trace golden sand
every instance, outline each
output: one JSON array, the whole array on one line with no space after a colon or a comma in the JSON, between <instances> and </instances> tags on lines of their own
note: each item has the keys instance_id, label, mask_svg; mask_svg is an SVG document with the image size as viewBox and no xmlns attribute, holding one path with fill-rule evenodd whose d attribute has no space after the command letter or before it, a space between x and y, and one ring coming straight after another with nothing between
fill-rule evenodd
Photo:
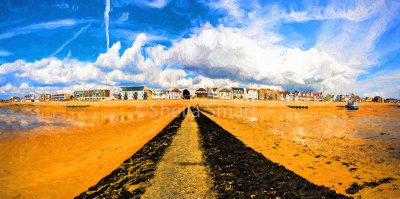
<instances>
[{"instance_id":1,"label":"golden sand","mask_svg":"<svg viewBox=\"0 0 400 199\"><path fill-rule=\"evenodd\" d=\"M46 118L60 118L74 121L74 125L47 127L42 127L24 132L17 132L11 137L0 140L0 198L72 198L96 184L99 180L107 175L138 150L174 118L182 109L182 102L174 101L163 101L163 116L161 116L161 101L143 102L115 102L90 102L64 103L60 102L34 103L35 107L27 106L22 108L33 108L40 111L38 116ZM66 110L65 104L72 105L90 104L90 107L73 110ZM144 105L155 105L148 112Z\"/></svg>"},{"instance_id":2,"label":"golden sand","mask_svg":"<svg viewBox=\"0 0 400 199\"><path fill-rule=\"evenodd\" d=\"M0 139L0 198L71 198L86 190L107 175L138 150L165 126L189 103L193 106L198 104L207 110L216 112L216 116L207 115L250 147L263 154L269 159L282 165L318 185L324 185L344 194L351 184L375 181L388 177L397 179L390 183L380 185L374 188L365 188L353 196L361 196L365 198L399 197L400 175L399 171L400 127L400 109L386 104L361 103L359 111L348 111L338 107L345 103L317 102L283 102L259 101L255 102L232 100L152 100L148 101L63 102L20 103L15 108L34 109L38 117L72 122L72 125L53 126L47 125L26 131L12 133L13 136ZM72 110L66 110L65 105L91 105L90 107ZM309 110L299 110L285 107L289 105L309 105Z\"/></svg>"},{"instance_id":3,"label":"golden sand","mask_svg":"<svg viewBox=\"0 0 400 199\"><path fill-rule=\"evenodd\" d=\"M384 104L361 103L359 111L349 111L339 107L346 103L316 102L259 102L237 101L197 101L203 108L216 115L205 114L245 143L271 160L282 165L318 185L323 185L342 193L354 183L374 182L389 177L396 179L390 183L380 185L374 188L364 188L354 195L346 194L353 197L361 196L365 198L400 198L400 175L399 171L400 161L400 109L392 105ZM307 104L310 109L293 109L286 107L288 105L302 106Z\"/></svg>"}]
</instances>

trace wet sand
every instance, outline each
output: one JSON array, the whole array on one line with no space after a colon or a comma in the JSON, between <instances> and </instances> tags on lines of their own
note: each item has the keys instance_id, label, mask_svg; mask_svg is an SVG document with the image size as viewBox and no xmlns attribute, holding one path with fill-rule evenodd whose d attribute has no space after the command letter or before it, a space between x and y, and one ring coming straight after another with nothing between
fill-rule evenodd
<instances>
[{"instance_id":1,"label":"wet sand","mask_svg":"<svg viewBox=\"0 0 400 199\"><path fill-rule=\"evenodd\" d=\"M96 184L75 198L139 198L151 184L151 180L153 177L158 164L165 153L166 149L171 145L173 139L181 125L183 120L187 114L186 108L182 113L175 118L159 133L128 159L123 162L119 167L103 178Z\"/></svg>"},{"instance_id":2,"label":"wet sand","mask_svg":"<svg viewBox=\"0 0 400 199\"><path fill-rule=\"evenodd\" d=\"M345 198L345 196L336 193L328 188L316 185L282 166L272 162L245 145L238 139L211 120L198 112L195 108L192 108L193 115L183 113L175 119L141 149L109 175L105 177L98 183L77 197L78 198L173 198L269 198L273 197L294 198L304 197L311 198Z\"/></svg>"},{"instance_id":3,"label":"wet sand","mask_svg":"<svg viewBox=\"0 0 400 199\"><path fill-rule=\"evenodd\" d=\"M317 185L322 185L348 196L368 198L399 198L399 164L400 147L399 136L400 112L396 107L383 104L361 103L359 111L347 111L339 107L345 103L311 102L255 102L232 100L165 100L153 101L136 101L73 102L25 103L24 108L32 108L39 111L35 116L51 120L56 119L71 121L74 125L44 125L29 130L2 134L0 141L0 195L4 198L70 198L80 194L116 169L125 160L140 149L169 123L188 103L193 106L198 104L205 109L204 114L241 141L273 162L281 165ZM160 113L160 102L171 109L178 107L172 115L163 110L164 116L150 117L151 113ZM65 105L92 105L86 109L67 111ZM285 106L290 105L308 105L310 109L304 110L291 109ZM211 112L219 110L232 111L234 114L228 116ZM247 115L240 114L240 111L248 111ZM154 105L153 109L147 107Z\"/></svg>"},{"instance_id":4,"label":"wet sand","mask_svg":"<svg viewBox=\"0 0 400 199\"><path fill-rule=\"evenodd\" d=\"M316 184L332 188L340 193L355 197L360 196L364 198L395 198L400 196L399 185L400 174L398 170L400 163L399 156L400 144L399 140L400 132L400 113L398 108L384 104L360 104L360 111L349 111L339 108L344 103L308 102L294 102L290 104L301 105L308 105L309 109L298 110L286 107L289 103L277 102L255 102L255 103L232 101L227 102L221 101L217 103L213 102L199 101L200 106L205 110L205 114L246 144L262 154L269 159L282 165ZM247 109L247 115L243 114ZM233 114L228 113L231 109Z\"/></svg>"},{"instance_id":5,"label":"wet sand","mask_svg":"<svg viewBox=\"0 0 400 199\"><path fill-rule=\"evenodd\" d=\"M112 171L150 140L178 114L182 111L182 102L172 101L162 102L164 108L170 107L169 112L165 108L161 117L161 110L160 101L144 102L114 102L79 102L75 104L90 104L89 108L73 110L66 110L65 105L73 103L52 102L48 103L31 103L17 108L32 108L39 111L38 117L50 119L56 118L64 120L70 120L75 124L60 126L42 126L26 131L14 132L0 140L0 198L71 198L86 190ZM145 105L154 105L153 109L146 113ZM139 112L137 107L143 107Z\"/></svg>"}]
</instances>

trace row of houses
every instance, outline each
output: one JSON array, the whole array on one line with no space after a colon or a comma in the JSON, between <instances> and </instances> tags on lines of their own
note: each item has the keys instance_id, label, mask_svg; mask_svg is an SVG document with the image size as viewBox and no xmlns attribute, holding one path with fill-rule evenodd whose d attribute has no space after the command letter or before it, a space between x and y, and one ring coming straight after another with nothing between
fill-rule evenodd
<instances>
[{"instance_id":1,"label":"row of houses","mask_svg":"<svg viewBox=\"0 0 400 199\"><path fill-rule=\"evenodd\" d=\"M195 93L195 97L199 98L220 99L233 99L258 100L282 100L286 101L293 100L322 101L323 99L322 93L306 92L296 92L282 91L270 89L265 89L243 88L233 87L229 89L227 88L218 89L220 88L206 88L208 89L201 88L197 89Z\"/></svg>"},{"instance_id":2,"label":"row of houses","mask_svg":"<svg viewBox=\"0 0 400 199\"><path fill-rule=\"evenodd\" d=\"M66 93L62 94L36 94L38 95L33 94L25 95L23 98L19 99L14 98L14 101L29 102L34 102L53 101L67 101L71 99L71 95Z\"/></svg>"},{"instance_id":3,"label":"row of houses","mask_svg":"<svg viewBox=\"0 0 400 199\"><path fill-rule=\"evenodd\" d=\"M293 92L276 90L267 88L256 89L254 88L241 88L237 87L225 88L199 88L195 90L174 88L166 90L158 89L152 89L145 86L120 86L120 92L112 95L109 89L88 90L74 91L73 95L67 93L59 94L49 94L27 95L21 99L16 98L11 101L25 101L29 102L44 101L66 101L70 100L87 101L92 101L113 99L118 100L138 100L161 99L191 99L195 98L214 99L219 99L228 100L232 99L245 100L269 100L292 101L338 101L377 102L392 102L397 100L395 99L391 99L385 100L378 96L371 98L370 97L362 98L353 94L347 95L332 95L328 94L325 96L320 92L293 91Z\"/></svg>"}]
</instances>

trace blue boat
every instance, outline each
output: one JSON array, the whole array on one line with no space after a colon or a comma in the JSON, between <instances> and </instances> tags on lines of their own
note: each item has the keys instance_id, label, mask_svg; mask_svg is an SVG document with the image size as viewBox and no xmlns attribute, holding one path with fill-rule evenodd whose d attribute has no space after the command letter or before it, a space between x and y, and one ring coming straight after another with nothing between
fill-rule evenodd
<instances>
[{"instance_id":1,"label":"blue boat","mask_svg":"<svg viewBox=\"0 0 400 199\"><path fill-rule=\"evenodd\" d=\"M349 103L345 106L347 110L358 110L359 109L359 105L354 105L354 102L347 102Z\"/></svg>"}]
</instances>

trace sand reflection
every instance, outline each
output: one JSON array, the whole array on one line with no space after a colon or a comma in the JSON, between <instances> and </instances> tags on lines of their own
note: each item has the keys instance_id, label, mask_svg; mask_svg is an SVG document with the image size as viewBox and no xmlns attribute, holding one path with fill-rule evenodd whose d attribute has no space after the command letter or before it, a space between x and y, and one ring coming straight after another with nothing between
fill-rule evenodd
<instances>
[{"instance_id":1,"label":"sand reflection","mask_svg":"<svg viewBox=\"0 0 400 199\"><path fill-rule=\"evenodd\" d=\"M65 108L65 103L38 103L33 106L29 105L16 107L1 107L3 116L1 121L10 126L2 131L10 136L0 138L0 192L1 198L71 198L86 190L112 171L133 154L152 138L178 114L184 105L180 102L169 101L171 102L150 102L153 108L145 112L137 111L137 107L147 102L131 102L123 104L119 102L93 102L89 108L69 110Z\"/></svg>"}]
</instances>

